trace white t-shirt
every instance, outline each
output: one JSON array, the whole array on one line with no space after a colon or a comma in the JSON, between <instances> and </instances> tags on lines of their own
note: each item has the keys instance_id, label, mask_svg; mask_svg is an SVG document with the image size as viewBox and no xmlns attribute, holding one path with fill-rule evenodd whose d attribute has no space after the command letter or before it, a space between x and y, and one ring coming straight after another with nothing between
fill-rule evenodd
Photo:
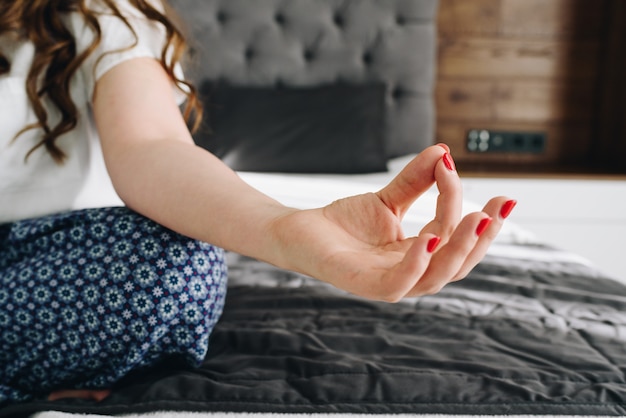
<instances>
[{"instance_id":1,"label":"white t-shirt","mask_svg":"<svg viewBox=\"0 0 626 418\"><path fill-rule=\"evenodd\" d=\"M95 207L116 206L123 205L113 188L103 161L101 148L91 112L91 101L96 81L109 70L121 62L138 57L149 57L160 58L165 33L157 24L150 22L124 0L118 0L117 5L133 27L138 37L138 45L126 50L136 39L121 20L109 14L99 17L102 33L101 43L77 71L71 83L70 92L79 113L76 128L57 139L56 145L64 151L67 157L63 165L56 164L44 147L39 147L25 162L25 156L40 140L41 131L37 129L29 130L13 141L16 133L26 126L37 121L26 95L25 81L34 56L34 46L28 41L17 43L6 36L0 37L0 49L12 65L10 73L0 76L0 223L42 216L64 211ZM73 12L65 17L66 26L76 38L78 54L90 45L94 35L79 14ZM55 126L59 118L59 112L52 105L46 105L50 126ZM179 92L177 99L184 100L184 95ZM93 8L97 1L88 1ZM183 76L178 67L177 77Z\"/></svg>"}]
</instances>

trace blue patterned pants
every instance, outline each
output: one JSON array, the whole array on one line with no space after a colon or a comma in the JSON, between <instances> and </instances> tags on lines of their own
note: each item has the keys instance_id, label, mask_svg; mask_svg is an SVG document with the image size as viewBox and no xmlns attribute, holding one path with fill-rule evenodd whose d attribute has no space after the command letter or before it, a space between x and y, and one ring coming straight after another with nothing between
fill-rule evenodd
<instances>
[{"instance_id":1,"label":"blue patterned pants","mask_svg":"<svg viewBox=\"0 0 626 418\"><path fill-rule=\"evenodd\" d=\"M202 362L208 347L208 338L222 311L226 294L227 272L222 249L179 235L128 209L122 207L83 210L0 225L0 405L44 396L53 390L77 388L107 388L130 372L175 357L195 367Z\"/></svg>"}]
</instances>

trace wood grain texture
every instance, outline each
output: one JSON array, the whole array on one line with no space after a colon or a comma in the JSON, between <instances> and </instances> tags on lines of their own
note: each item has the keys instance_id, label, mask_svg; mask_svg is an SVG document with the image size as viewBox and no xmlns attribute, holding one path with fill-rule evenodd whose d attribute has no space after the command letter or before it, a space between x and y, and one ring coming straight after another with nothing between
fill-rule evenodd
<instances>
[{"instance_id":1,"label":"wood grain texture","mask_svg":"<svg viewBox=\"0 0 626 418\"><path fill-rule=\"evenodd\" d=\"M514 77L521 78L578 79L593 79L597 74L600 55L600 44L596 41L569 41L533 39L523 39L476 37L469 36L459 37L448 34L441 34L439 38L438 61L438 70L440 78L459 77L496 78Z\"/></svg>"},{"instance_id":2,"label":"wood grain texture","mask_svg":"<svg viewBox=\"0 0 626 418\"><path fill-rule=\"evenodd\" d=\"M612 117L600 113L599 104L605 109L614 109L620 95L615 92L607 93L606 77L612 77L614 84L619 77L611 65L623 70L626 60L615 58L607 59L607 38L613 39L611 54L626 56L626 51L616 52L622 46L626 46L620 35L626 35L625 20L609 15L626 9L626 0L598 0L591 3L587 0L440 0L439 18L438 81L435 93L437 108L437 140L451 144L458 163L491 165L512 163L522 170L532 170L539 165L566 165L593 166L599 152L606 152L607 144L620 149L614 141L596 141L599 126L605 126L605 133L622 126ZM492 154L470 153L465 148L466 134L469 129L488 129L510 131L539 131L547 133L547 148L544 154ZM606 24L619 25L619 29L609 29Z\"/></svg>"},{"instance_id":3,"label":"wood grain texture","mask_svg":"<svg viewBox=\"0 0 626 418\"><path fill-rule=\"evenodd\" d=\"M566 123L574 121L591 123L593 114L594 94L594 83L539 80L514 80L496 79L492 80L460 79L440 79L436 91L436 103L440 124L463 121L468 122L532 122L538 124Z\"/></svg>"},{"instance_id":4,"label":"wood grain texture","mask_svg":"<svg viewBox=\"0 0 626 418\"><path fill-rule=\"evenodd\" d=\"M544 39L565 38L582 40L587 39L598 39L598 35L602 32L609 3L613 0L570 0L440 0L440 7L438 17L439 29L441 33L457 33L509 37L536 37Z\"/></svg>"}]
</instances>

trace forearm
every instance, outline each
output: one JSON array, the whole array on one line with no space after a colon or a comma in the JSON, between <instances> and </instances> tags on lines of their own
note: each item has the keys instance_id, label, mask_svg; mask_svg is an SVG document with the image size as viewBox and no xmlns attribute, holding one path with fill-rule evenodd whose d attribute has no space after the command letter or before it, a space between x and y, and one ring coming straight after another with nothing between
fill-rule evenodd
<instances>
[{"instance_id":1,"label":"forearm","mask_svg":"<svg viewBox=\"0 0 626 418\"><path fill-rule=\"evenodd\" d=\"M277 220L293 211L249 186L213 155L187 142L163 140L141 143L125 148L124 152L110 157L107 161L107 166L118 194L129 207L182 234L281 266L285 265L283 258L283 246L273 227Z\"/></svg>"},{"instance_id":2,"label":"forearm","mask_svg":"<svg viewBox=\"0 0 626 418\"><path fill-rule=\"evenodd\" d=\"M129 207L182 234L321 279L356 294L383 300L397 300L402 296L437 292L442 285L468 271L481 259L500 226L503 216L498 215L505 198L496 198L487 205L484 212L469 214L458 224L461 200L460 180L443 147L432 147L419 154L390 185L380 191L339 200L323 208L298 211L285 207L250 187L211 154L195 146L176 103L170 79L156 60L149 58L136 58L115 66L98 80L94 94L93 111L107 167L118 193ZM403 239L401 217L411 204L431 186L435 180L440 192L435 220L427 225L416 238ZM486 233L479 238L485 220L489 225ZM434 253L433 239L442 242Z\"/></svg>"}]
</instances>

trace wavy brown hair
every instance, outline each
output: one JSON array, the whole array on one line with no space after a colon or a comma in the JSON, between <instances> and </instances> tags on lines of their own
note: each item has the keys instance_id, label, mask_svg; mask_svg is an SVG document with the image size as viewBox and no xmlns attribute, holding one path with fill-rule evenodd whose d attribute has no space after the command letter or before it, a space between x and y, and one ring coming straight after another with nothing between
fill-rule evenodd
<instances>
[{"instance_id":1,"label":"wavy brown hair","mask_svg":"<svg viewBox=\"0 0 626 418\"><path fill-rule=\"evenodd\" d=\"M62 163L65 157L63 152L55 143L58 137L75 128L78 118L77 108L70 95L70 81L80 66L101 42L102 33L98 20L98 13L87 6L85 0L0 0L0 35L10 36L17 40L29 40L35 45L35 54L33 63L27 76L25 89L38 121L25 127L17 134L16 138L29 129L42 128L42 139L25 157L43 145L57 163ZM149 19L162 25L165 30L166 38L160 57L161 65L180 90L188 97L183 116L194 132L201 122L202 108L195 89L188 81L178 78L173 71L175 67L182 59L188 46L181 31L175 24L171 10L164 4L167 12L163 13L148 0L126 0ZM64 25L61 16L71 12L80 13L95 35L93 42L85 51L77 51L75 39ZM98 0L110 13L119 18L133 33L137 44L137 34L116 5L116 0ZM53 127L48 122L48 113L44 105L44 99L48 99L60 112L61 120ZM7 57L0 50L0 76L9 72L11 64Z\"/></svg>"}]
</instances>

